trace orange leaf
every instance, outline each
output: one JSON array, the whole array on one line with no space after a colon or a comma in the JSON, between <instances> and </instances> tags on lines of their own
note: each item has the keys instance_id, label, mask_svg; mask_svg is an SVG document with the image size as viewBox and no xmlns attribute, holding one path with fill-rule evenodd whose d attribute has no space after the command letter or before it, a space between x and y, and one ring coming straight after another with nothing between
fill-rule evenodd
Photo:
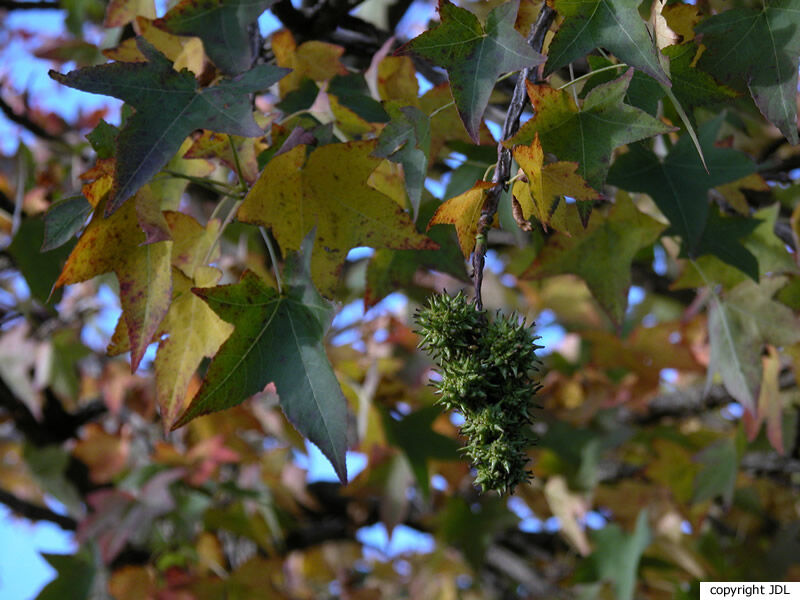
<instances>
[{"instance_id":1,"label":"orange leaf","mask_svg":"<svg viewBox=\"0 0 800 600\"><path fill-rule=\"evenodd\" d=\"M451 224L455 226L459 242L463 255L468 258L475 247L478 224L487 193L495 185L491 182L477 181L475 185L467 191L453 198L446 200L435 212L428 225L428 230L432 226L438 224Z\"/></svg>"}]
</instances>

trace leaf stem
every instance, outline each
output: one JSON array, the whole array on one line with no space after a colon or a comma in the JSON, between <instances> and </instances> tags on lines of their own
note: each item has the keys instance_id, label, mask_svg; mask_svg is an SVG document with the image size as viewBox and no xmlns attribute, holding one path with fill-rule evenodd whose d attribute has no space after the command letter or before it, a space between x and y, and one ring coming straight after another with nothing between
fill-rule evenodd
<instances>
[{"instance_id":1,"label":"leaf stem","mask_svg":"<svg viewBox=\"0 0 800 600\"><path fill-rule=\"evenodd\" d=\"M435 116L439 113L448 108L455 105L455 101L451 101L449 102L444 104L431 112L428 116L429 118L433 118Z\"/></svg>"},{"instance_id":2,"label":"leaf stem","mask_svg":"<svg viewBox=\"0 0 800 600\"><path fill-rule=\"evenodd\" d=\"M576 79L574 75L573 64L571 63L569 64L570 82L574 82ZM578 100L577 91L573 86L571 90L576 107L578 106Z\"/></svg>"},{"instance_id":3,"label":"leaf stem","mask_svg":"<svg viewBox=\"0 0 800 600\"><path fill-rule=\"evenodd\" d=\"M234 205L228 213L222 223L216 237L209 247L203 262L204 266L208 264L227 226L231 223L244 200L245 199L241 198L235 201ZM212 217L214 217L219 205L212 214Z\"/></svg>"},{"instance_id":4,"label":"leaf stem","mask_svg":"<svg viewBox=\"0 0 800 600\"><path fill-rule=\"evenodd\" d=\"M238 152L232 137L229 133L228 138L234 161L235 170L239 181L239 186L240 192L244 195L247 191L247 183L244 177Z\"/></svg>"},{"instance_id":5,"label":"leaf stem","mask_svg":"<svg viewBox=\"0 0 800 600\"><path fill-rule=\"evenodd\" d=\"M282 294L282 282L277 261L277 254L270 238L263 226L259 226L259 230L268 250L270 257L274 274L276 281L279 294Z\"/></svg>"},{"instance_id":6,"label":"leaf stem","mask_svg":"<svg viewBox=\"0 0 800 600\"><path fill-rule=\"evenodd\" d=\"M298 117L304 114L310 114L311 110L307 109L302 109L289 114L285 116L277 122L279 125L283 125L293 118Z\"/></svg>"},{"instance_id":7,"label":"leaf stem","mask_svg":"<svg viewBox=\"0 0 800 600\"><path fill-rule=\"evenodd\" d=\"M584 80L585 80L596 74L607 71L622 68L626 68L629 66L623 62L619 64L611 65L597 69L578 77L571 80L556 88L558 90L562 90Z\"/></svg>"},{"instance_id":8,"label":"leaf stem","mask_svg":"<svg viewBox=\"0 0 800 600\"><path fill-rule=\"evenodd\" d=\"M162 172L172 177L176 178L185 179L195 184L215 192L228 196L235 196L236 194L229 185L210 179L198 177L170 170L164 169Z\"/></svg>"}]
</instances>

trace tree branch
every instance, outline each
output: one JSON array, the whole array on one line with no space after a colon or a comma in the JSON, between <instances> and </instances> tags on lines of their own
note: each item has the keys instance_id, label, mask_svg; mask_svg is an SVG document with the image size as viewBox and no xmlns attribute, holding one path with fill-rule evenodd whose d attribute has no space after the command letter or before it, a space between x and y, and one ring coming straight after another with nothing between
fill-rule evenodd
<instances>
[{"instance_id":1,"label":"tree branch","mask_svg":"<svg viewBox=\"0 0 800 600\"><path fill-rule=\"evenodd\" d=\"M4 504L15 513L31 521L48 521L54 523L65 530L72 531L76 530L77 526L77 522L74 518L59 514L46 507L35 504L19 498L6 490L0 489L0 503Z\"/></svg>"},{"instance_id":2,"label":"tree branch","mask_svg":"<svg viewBox=\"0 0 800 600\"><path fill-rule=\"evenodd\" d=\"M526 101L526 82L534 69L528 67L519 73L503 126L501 137L497 147L497 164L493 178L494 185L488 192L478 223L475 249L473 255L473 276L477 309L482 310L482 298L481 293L483 272L487 247L486 235L493 222L501 195L507 188L507 182L510 176L511 160L511 152L501 143L517 133L520 123L520 117ZM544 3L535 23L532 26L527 41L536 52L541 52L546 34L555 17L556 12Z\"/></svg>"},{"instance_id":3,"label":"tree branch","mask_svg":"<svg viewBox=\"0 0 800 600\"><path fill-rule=\"evenodd\" d=\"M63 140L47 131L41 126L33 121L25 115L19 115L13 111L12 107L0 96L0 111L11 121L23 127L38 137L50 141L63 143ZM14 4L23 4L21 3L11 3ZM0 8L2 8L1 3Z\"/></svg>"},{"instance_id":4,"label":"tree branch","mask_svg":"<svg viewBox=\"0 0 800 600\"><path fill-rule=\"evenodd\" d=\"M61 10L62 6L58 2L42 1L26 1L0 0L0 10Z\"/></svg>"}]
</instances>

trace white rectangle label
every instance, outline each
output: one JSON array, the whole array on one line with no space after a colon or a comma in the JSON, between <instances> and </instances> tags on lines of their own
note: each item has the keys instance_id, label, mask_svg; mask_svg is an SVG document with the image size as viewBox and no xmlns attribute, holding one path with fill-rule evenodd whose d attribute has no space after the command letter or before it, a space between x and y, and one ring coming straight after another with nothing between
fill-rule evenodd
<instances>
[{"instance_id":1,"label":"white rectangle label","mask_svg":"<svg viewBox=\"0 0 800 600\"><path fill-rule=\"evenodd\" d=\"M700 582L700 600L800 600L800 582Z\"/></svg>"}]
</instances>

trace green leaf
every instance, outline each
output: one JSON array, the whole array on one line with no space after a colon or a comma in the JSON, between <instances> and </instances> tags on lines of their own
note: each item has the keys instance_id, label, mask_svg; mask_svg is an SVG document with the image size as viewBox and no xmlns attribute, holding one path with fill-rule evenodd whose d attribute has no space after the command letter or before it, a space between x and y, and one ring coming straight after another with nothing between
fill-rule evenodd
<instances>
[{"instance_id":1,"label":"green leaf","mask_svg":"<svg viewBox=\"0 0 800 600\"><path fill-rule=\"evenodd\" d=\"M714 208L710 213L706 226L695 250L696 256L711 254L716 256L724 262L738 269L757 283L759 280L759 266L757 258L740 240L749 235L761 224L757 219L734 217L724 217Z\"/></svg>"},{"instance_id":2,"label":"green leaf","mask_svg":"<svg viewBox=\"0 0 800 600\"><path fill-rule=\"evenodd\" d=\"M695 477L695 486L692 501L699 502L721 496L726 506L730 506L733 498L738 469L738 457L733 438L725 438L703 450L696 458L703 466L701 470Z\"/></svg>"},{"instance_id":3,"label":"green leaf","mask_svg":"<svg viewBox=\"0 0 800 600\"><path fill-rule=\"evenodd\" d=\"M370 96L370 92L363 75L356 73L345 75L335 75L328 84L327 93L335 96L341 105L349 109L366 121L372 123L385 123L391 118L384 109L381 103Z\"/></svg>"},{"instance_id":4,"label":"green leaf","mask_svg":"<svg viewBox=\"0 0 800 600\"><path fill-rule=\"evenodd\" d=\"M46 224L40 217L24 219L7 250L12 257L16 266L24 277L32 296L43 303L50 301L54 302L59 298L51 297L51 291L68 256L74 246L74 241L66 240L67 245L45 249L44 245Z\"/></svg>"},{"instance_id":5,"label":"green leaf","mask_svg":"<svg viewBox=\"0 0 800 600\"><path fill-rule=\"evenodd\" d=\"M622 61L644 72L668 87L670 82L660 63L657 49L638 10L639 0L556 0L555 8L565 18L549 48L546 70L548 74L584 56L596 48L601 47L610 50Z\"/></svg>"},{"instance_id":6,"label":"green leaf","mask_svg":"<svg viewBox=\"0 0 800 600\"><path fill-rule=\"evenodd\" d=\"M98 159L104 159L112 157L114 153L115 141L119 133L119 128L109 124L102 119L98 124L86 137L90 144L97 154Z\"/></svg>"},{"instance_id":7,"label":"green leaf","mask_svg":"<svg viewBox=\"0 0 800 600\"><path fill-rule=\"evenodd\" d=\"M725 115L721 115L699 127L699 139L708 167L708 172L704 168L688 135L682 136L662 162L653 152L640 146L632 147L630 151L617 159L609 174L609 182L628 191L644 192L650 195L670 222L671 226L667 233L681 236L685 244L684 249L689 256L697 256L697 250L708 220L709 210L708 191L715 186L739 179L755 171L756 166L744 153L714 145Z\"/></svg>"},{"instance_id":8,"label":"green leaf","mask_svg":"<svg viewBox=\"0 0 800 600\"><path fill-rule=\"evenodd\" d=\"M709 385L714 374L719 372L726 390L746 409L755 415L755 406L762 373L761 357L762 349L757 328L751 317L725 302L713 301L710 308L708 325L709 331L710 355L708 370L708 379Z\"/></svg>"},{"instance_id":9,"label":"green leaf","mask_svg":"<svg viewBox=\"0 0 800 600\"><path fill-rule=\"evenodd\" d=\"M638 515L634 531L628 536L617 524L611 524L596 532L592 536L596 549L589 558L598 579L613 582L616 600L632 600L634 596L637 572L642 553L650 545L652 538L651 533L647 520L647 510L642 510Z\"/></svg>"},{"instance_id":10,"label":"green leaf","mask_svg":"<svg viewBox=\"0 0 800 600\"><path fill-rule=\"evenodd\" d=\"M172 428L175 429L202 415L236 406L261 390L269 383L274 381L283 411L298 431L318 446L332 464L342 482L346 484L346 402L322 344L323 326L317 317L302 301L292 296L282 297L249 270L239 283L208 288L194 288L193 292L205 300L220 317L236 326L234 332L222 346L210 365L200 389L185 412Z\"/></svg>"},{"instance_id":11,"label":"green leaf","mask_svg":"<svg viewBox=\"0 0 800 600\"><path fill-rule=\"evenodd\" d=\"M387 158L396 163L402 164L406 188L412 208L412 219L416 222L427 170L430 145L430 118L414 106L394 107L389 105L388 109L392 119L382 131L377 146L371 155L376 157Z\"/></svg>"},{"instance_id":12,"label":"green leaf","mask_svg":"<svg viewBox=\"0 0 800 600\"><path fill-rule=\"evenodd\" d=\"M84 91L117 97L137 110L127 121L117 138L115 175L106 214L113 213L172 158L188 135L198 128L248 137L262 136L263 132L253 119L250 94L267 88L286 74L288 70L264 64L232 79L224 79L213 86L199 90L195 77L187 70L176 72L167 58L144 39L137 37L137 45L149 62L143 63L114 63L72 71L65 75L50 70L50 77L63 84Z\"/></svg>"},{"instance_id":13,"label":"green leaf","mask_svg":"<svg viewBox=\"0 0 800 600\"><path fill-rule=\"evenodd\" d=\"M733 8L710 17L696 27L695 31L703 36L703 45L707 48L699 60L700 67L734 87L747 87L759 109L769 121L775 124L792 144L798 144L796 95L798 80L798 58L800 47L800 0L778 0L770 2L765 1L755 8Z\"/></svg>"},{"instance_id":14,"label":"green leaf","mask_svg":"<svg viewBox=\"0 0 800 600\"><path fill-rule=\"evenodd\" d=\"M174 6L161 18L154 21L154 25L173 34L199 37L202 41L205 52L217 68L222 72L229 75L242 73L251 67L254 59L250 28L262 13L273 4L275 0L183 0Z\"/></svg>"},{"instance_id":15,"label":"green leaf","mask_svg":"<svg viewBox=\"0 0 800 600\"><path fill-rule=\"evenodd\" d=\"M791 309L772 298L786 282L786 277L764 278L759 285L748 279L738 285L721 300L715 294L710 308L709 319L709 338L711 350L708 371L709 380L719 371L726 389L747 411L755 415L757 398L762 376L762 364L761 357L765 343L775 346L789 346L800 341L800 331L797 320Z\"/></svg>"},{"instance_id":16,"label":"green leaf","mask_svg":"<svg viewBox=\"0 0 800 600\"><path fill-rule=\"evenodd\" d=\"M485 27L481 25L476 16L466 9L456 6L447 0L442 0L439 5L441 24L408 42L407 48L428 59L447 70L453 99L467 131L475 143L479 143L479 127L486 107L498 76L503 73L516 71L541 64L546 58L532 49L513 27L520 0L512 0L499 5L489 13Z\"/></svg>"},{"instance_id":17,"label":"green leaf","mask_svg":"<svg viewBox=\"0 0 800 600\"><path fill-rule=\"evenodd\" d=\"M752 233L741 240L742 246L757 259L758 273L770 273L775 274L796 273L798 268L791 255L786 249L784 242L775 235L775 224L780 211L777 203L753 213L753 218L747 222L758 221ZM703 286L708 284L697 270L702 269L708 280L721 285L726 289L731 289L743 281L747 276L744 272L729 263L725 263L711 254L706 254L687 264L686 269L673 284L674 289L683 289ZM725 239L720 239L718 243L725 244Z\"/></svg>"},{"instance_id":18,"label":"green leaf","mask_svg":"<svg viewBox=\"0 0 800 600\"><path fill-rule=\"evenodd\" d=\"M613 150L617 147L652 136L669 132L673 129L643 111L623 103L633 76L633 70L629 69L625 74L615 80L592 89L579 109L568 91L554 89L547 85L526 84L536 115L526 123L508 144L530 144L538 131L544 151L554 153L559 160L579 162L578 173L593 189L601 191L607 174Z\"/></svg>"},{"instance_id":19,"label":"green leaf","mask_svg":"<svg viewBox=\"0 0 800 600\"><path fill-rule=\"evenodd\" d=\"M91 204L82 196L75 196L61 200L50 207L44 217L44 238L41 251L46 252L61 246L69 241L83 226L92 210Z\"/></svg>"},{"instance_id":20,"label":"green leaf","mask_svg":"<svg viewBox=\"0 0 800 600\"><path fill-rule=\"evenodd\" d=\"M40 554L57 573L56 577L45 586L35 600L83 600L91 597L97 571L92 554L87 547L73 555L44 553Z\"/></svg>"},{"instance_id":21,"label":"green leaf","mask_svg":"<svg viewBox=\"0 0 800 600\"><path fill-rule=\"evenodd\" d=\"M432 459L452 461L456 461L460 459L458 452L459 446L457 441L436 432L431 427L434 420L441 415L441 409L437 406L433 405L421 409L404 417L398 421L387 413L383 412L383 422L387 435L388 440L394 445L402 449L408 459L418 484L424 496L428 497L430 477L428 467L428 461Z\"/></svg>"},{"instance_id":22,"label":"green leaf","mask_svg":"<svg viewBox=\"0 0 800 600\"><path fill-rule=\"evenodd\" d=\"M673 84L672 91L681 104L688 109L730 101L739 95L735 90L720 84L708 73L692 65L698 49L693 43L669 46L662 51L670 60L670 75Z\"/></svg>"},{"instance_id":23,"label":"green leaf","mask_svg":"<svg viewBox=\"0 0 800 600\"><path fill-rule=\"evenodd\" d=\"M631 279L631 264L638 251L657 241L665 226L639 211L626 195L620 195L607 217L594 219L582 233L571 236L559 232L551 236L532 264L521 276L526 279L540 279L558 274L571 273L581 277L587 284L592 293L615 324L621 324L625 312Z\"/></svg>"},{"instance_id":24,"label":"green leaf","mask_svg":"<svg viewBox=\"0 0 800 600\"><path fill-rule=\"evenodd\" d=\"M640 71L635 71L624 99L625 103L642 110L656 118L658 111L659 101L664 95L664 90L658 82ZM587 80L580 94L582 98L596 86L610 81L618 77L619 69L610 69L593 75ZM593 71L615 65L610 59L599 56L586 56L587 62Z\"/></svg>"}]
</instances>

